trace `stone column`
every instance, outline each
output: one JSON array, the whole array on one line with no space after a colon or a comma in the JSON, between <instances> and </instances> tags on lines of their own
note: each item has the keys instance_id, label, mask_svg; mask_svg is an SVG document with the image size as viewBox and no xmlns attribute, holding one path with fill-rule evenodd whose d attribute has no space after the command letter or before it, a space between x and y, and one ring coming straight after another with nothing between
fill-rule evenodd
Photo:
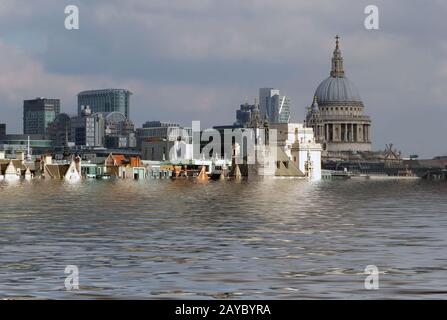
<instances>
[{"instance_id":1,"label":"stone column","mask_svg":"<svg viewBox=\"0 0 447 320\"><path fill-rule=\"evenodd\" d=\"M347 123L345 124L346 128L346 142L349 142L349 124Z\"/></svg>"},{"instance_id":2,"label":"stone column","mask_svg":"<svg viewBox=\"0 0 447 320\"><path fill-rule=\"evenodd\" d=\"M357 138L356 142L362 142L362 137L360 133L361 133L361 124L357 124L356 129L357 134Z\"/></svg>"}]
</instances>

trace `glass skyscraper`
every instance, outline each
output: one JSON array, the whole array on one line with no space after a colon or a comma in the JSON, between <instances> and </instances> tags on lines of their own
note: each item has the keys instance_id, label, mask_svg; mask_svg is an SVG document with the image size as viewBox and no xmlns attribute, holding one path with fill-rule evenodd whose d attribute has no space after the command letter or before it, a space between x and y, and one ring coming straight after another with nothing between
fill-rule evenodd
<instances>
[{"instance_id":1,"label":"glass skyscraper","mask_svg":"<svg viewBox=\"0 0 447 320\"><path fill-rule=\"evenodd\" d=\"M277 122L280 123L289 123L290 119L290 100L291 99L286 96L275 96L275 104L277 107Z\"/></svg>"},{"instance_id":2,"label":"glass skyscraper","mask_svg":"<svg viewBox=\"0 0 447 320\"><path fill-rule=\"evenodd\" d=\"M48 124L54 121L56 117L60 112L60 99L55 99L37 98L32 100L24 100L23 115L23 130L24 134L46 134L47 130Z\"/></svg>"},{"instance_id":3,"label":"glass skyscraper","mask_svg":"<svg viewBox=\"0 0 447 320\"><path fill-rule=\"evenodd\" d=\"M93 90L80 92L78 95L78 115L81 115L82 107L90 106L92 113L101 112L119 112L124 114L128 119L129 117L130 95L132 94L129 90L123 89L105 89L101 90Z\"/></svg>"},{"instance_id":4,"label":"glass skyscraper","mask_svg":"<svg viewBox=\"0 0 447 320\"><path fill-rule=\"evenodd\" d=\"M281 96L279 90L272 88L261 88L259 91L259 97L261 117L264 119L266 116L270 123L289 123L290 117L290 99L285 96Z\"/></svg>"}]
</instances>

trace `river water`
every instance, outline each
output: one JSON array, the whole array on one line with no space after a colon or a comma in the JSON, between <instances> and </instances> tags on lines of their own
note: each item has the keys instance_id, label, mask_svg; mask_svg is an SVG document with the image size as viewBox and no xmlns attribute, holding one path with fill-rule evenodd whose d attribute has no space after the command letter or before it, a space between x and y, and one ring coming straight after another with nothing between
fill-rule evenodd
<instances>
[{"instance_id":1,"label":"river water","mask_svg":"<svg viewBox=\"0 0 447 320\"><path fill-rule=\"evenodd\" d=\"M268 179L259 181L197 183L192 181L151 180L135 181L87 181L76 184L40 180L12 183L0 182L0 298L89 299L209 299L218 298L241 299L312 299L447 298L447 184L422 181L326 181L316 183L286 179ZM367 265L376 265L379 271L379 290L365 290L365 269ZM79 271L79 290L67 291L64 282L67 275L64 271L67 265L76 265Z\"/></svg>"}]
</instances>

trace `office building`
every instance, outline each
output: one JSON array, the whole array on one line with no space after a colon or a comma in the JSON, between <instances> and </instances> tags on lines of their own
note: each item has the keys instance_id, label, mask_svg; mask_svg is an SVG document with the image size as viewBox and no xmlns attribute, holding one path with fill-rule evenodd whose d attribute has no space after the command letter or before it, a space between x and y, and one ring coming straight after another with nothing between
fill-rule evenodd
<instances>
[{"instance_id":1,"label":"office building","mask_svg":"<svg viewBox=\"0 0 447 320\"><path fill-rule=\"evenodd\" d=\"M256 103L252 105L251 105L246 102L245 104L240 105L240 109L236 111L236 122L233 124L237 126L245 127L249 126L250 123L252 119L253 115L256 111L259 111L259 107Z\"/></svg>"},{"instance_id":2,"label":"office building","mask_svg":"<svg viewBox=\"0 0 447 320\"><path fill-rule=\"evenodd\" d=\"M119 112L113 112L109 113L103 113L104 118L105 122L105 148L135 148L136 146L135 130L134 125L132 121L126 118L124 114Z\"/></svg>"},{"instance_id":3,"label":"office building","mask_svg":"<svg viewBox=\"0 0 447 320\"><path fill-rule=\"evenodd\" d=\"M192 128L182 127L178 124L174 123L157 121L149 121L143 124L143 128L138 128L136 132L137 140L137 147L141 150L143 159L157 161L168 160L172 161L183 160L188 160L192 159Z\"/></svg>"},{"instance_id":4,"label":"office building","mask_svg":"<svg viewBox=\"0 0 447 320\"><path fill-rule=\"evenodd\" d=\"M89 106L93 114L94 113L101 112L105 113L114 112L119 112L125 115L126 118L129 118L130 100L130 95L132 94L129 90L123 89L106 89L102 90L93 90L80 92L77 97L78 97L78 115L81 115L82 110L83 106Z\"/></svg>"},{"instance_id":5,"label":"office building","mask_svg":"<svg viewBox=\"0 0 447 320\"><path fill-rule=\"evenodd\" d=\"M95 147L104 147L104 142L105 122L103 114L99 113L92 114L91 108L87 107L81 110L81 115L76 117L71 118L71 138L74 142L76 146Z\"/></svg>"},{"instance_id":6,"label":"office building","mask_svg":"<svg viewBox=\"0 0 447 320\"><path fill-rule=\"evenodd\" d=\"M42 135L47 133L48 124L54 121L56 117L60 112L60 99L55 99L38 98L31 100L25 100L23 108L23 134L38 134Z\"/></svg>"},{"instance_id":7,"label":"office building","mask_svg":"<svg viewBox=\"0 0 447 320\"><path fill-rule=\"evenodd\" d=\"M68 114L64 113L60 113L53 122L48 125L48 134L53 143L54 146L57 147L65 146L67 143L72 141L71 132L71 118Z\"/></svg>"},{"instance_id":8,"label":"office building","mask_svg":"<svg viewBox=\"0 0 447 320\"><path fill-rule=\"evenodd\" d=\"M20 153L32 155L39 155L47 153L52 151L53 145L52 141L47 135L31 134L8 134L0 137L0 150L9 155L14 155Z\"/></svg>"},{"instance_id":9,"label":"office building","mask_svg":"<svg viewBox=\"0 0 447 320\"><path fill-rule=\"evenodd\" d=\"M182 140L189 144L192 143L192 129L190 128L182 127L176 123L156 121L149 121L143 124L142 128L137 128L136 133L137 144L137 148L141 148L143 141L147 141L164 140L173 141Z\"/></svg>"},{"instance_id":10,"label":"office building","mask_svg":"<svg viewBox=\"0 0 447 320\"><path fill-rule=\"evenodd\" d=\"M272 88L261 88L259 91L259 98L260 110L262 118L267 118L270 123L288 123L290 120L290 99L285 96L281 96L279 90Z\"/></svg>"}]
</instances>

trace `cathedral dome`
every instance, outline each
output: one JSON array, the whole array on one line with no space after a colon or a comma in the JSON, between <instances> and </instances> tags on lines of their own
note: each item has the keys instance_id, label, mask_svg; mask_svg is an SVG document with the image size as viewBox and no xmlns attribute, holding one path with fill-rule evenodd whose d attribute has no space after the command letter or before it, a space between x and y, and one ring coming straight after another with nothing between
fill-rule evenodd
<instances>
[{"instance_id":1,"label":"cathedral dome","mask_svg":"<svg viewBox=\"0 0 447 320\"><path fill-rule=\"evenodd\" d=\"M339 36L336 36L336 44L332 59L332 65L329 77L320 83L315 92L312 105L306 108L306 126L313 129L314 136L316 141L321 144L325 153L326 159L340 159L340 153L346 153L351 157L354 152L362 153L371 151L371 118L364 114L364 106L360 96L356 87L345 75L343 64L343 59L340 47Z\"/></svg>"},{"instance_id":2,"label":"cathedral dome","mask_svg":"<svg viewBox=\"0 0 447 320\"><path fill-rule=\"evenodd\" d=\"M319 85L315 93L317 100L320 104L331 103L361 103L361 99L357 89L354 85L345 75L343 64L343 59L340 48L339 38L337 35L336 40L336 45L332 59L332 66L330 76Z\"/></svg>"},{"instance_id":3,"label":"cathedral dome","mask_svg":"<svg viewBox=\"0 0 447 320\"><path fill-rule=\"evenodd\" d=\"M357 89L354 85L349 79L344 76L342 77L334 77L330 76L321 83L316 90L315 95L319 103L336 102L361 102L361 99Z\"/></svg>"}]
</instances>

